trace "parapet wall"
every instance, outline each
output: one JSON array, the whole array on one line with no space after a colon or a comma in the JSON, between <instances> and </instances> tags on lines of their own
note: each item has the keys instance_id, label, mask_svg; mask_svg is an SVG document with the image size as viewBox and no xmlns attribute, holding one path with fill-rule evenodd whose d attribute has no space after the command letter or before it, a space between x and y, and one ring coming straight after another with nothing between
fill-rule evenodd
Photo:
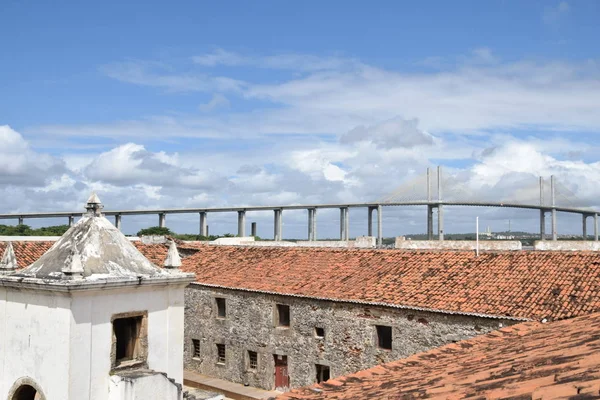
<instances>
[{"instance_id":1,"label":"parapet wall","mask_svg":"<svg viewBox=\"0 0 600 400\"><path fill-rule=\"evenodd\" d=\"M405 240L401 237L396 238L395 247L397 249L430 250L476 250L477 245L477 241L456 241L450 240L444 241L430 240ZM479 249L482 251L499 251L506 250L515 251L522 250L522 245L520 241L483 241L479 240Z\"/></svg>"},{"instance_id":2,"label":"parapet wall","mask_svg":"<svg viewBox=\"0 0 600 400\"><path fill-rule=\"evenodd\" d=\"M534 241L534 250L547 251L600 251L600 241L568 241L564 240L562 241Z\"/></svg>"}]
</instances>

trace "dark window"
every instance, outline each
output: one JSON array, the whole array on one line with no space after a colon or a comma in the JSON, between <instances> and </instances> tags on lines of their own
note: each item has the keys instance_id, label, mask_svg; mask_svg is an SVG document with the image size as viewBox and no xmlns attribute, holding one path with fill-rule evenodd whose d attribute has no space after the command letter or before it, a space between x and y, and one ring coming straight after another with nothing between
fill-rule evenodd
<instances>
[{"instance_id":1,"label":"dark window","mask_svg":"<svg viewBox=\"0 0 600 400\"><path fill-rule=\"evenodd\" d=\"M320 327L316 327L315 330L315 336L318 338L324 338L325 334L325 332L324 328Z\"/></svg>"},{"instance_id":2,"label":"dark window","mask_svg":"<svg viewBox=\"0 0 600 400\"><path fill-rule=\"evenodd\" d=\"M330 370L329 366L322 365L318 364L316 364L316 371L317 383L325 382L330 379Z\"/></svg>"},{"instance_id":3,"label":"dark window","mask_svg":"<svg viewBox=\"0 0 600 400\"><path fill-rule=\"evenodd\" d=\"M376 326L378 346L383 349L392 349L392 327L388 326L382 326L378 325Z\"/></svg>"},{"instance_id":4,"label":"dark window","mask_svg":"<svg viewBox=\"0 0 600 400\"><path fill-rule=\"evenodd\" d=\"M287 327L291 326L290 325L290 309L288 305L277 304L278 324L278 326Z\"/></svg>"},{"instance_id":5,"label":"dark window","mask_svg":"<svg viewBox=\"0 0 600 400\"><path fill-rule=\"evenodd\" d=\"M217 344L217 362L220 363L225 363L226 359L226 351L225 344Z\"/></svg>"},{"instance_id":6,"label":"dark window","mask_svg":"<svg viewBox=\"0 0 600 400\"><path fill-rule=\"evenodd\" d=\"M258 360L257 356L257 352L253 351L248 351L249 365L249 369L254 370L258 369L257 368Z\"/></svg>"},{"instance_id":7,"label":"dark window","mask_svg":"<svg viewBox=\"0 0 600 400\"><path fill-rule=\"evenodd\" d=\"M226 316L226 302L225 298L216 298L217 312L218 317L223 318L227 317Z\"/></svg>"},{"instance_id":8,"label":"dark window","mask_svg":"<svg viewBox=\"0 0 600 400\"><path fill-rule=\"evenodd\" d=\"M139 339L142 321L142 316L134 317L115 319L113 322L114 333L116 338L116 362L131 360L135 358L138 354L139 348Z\"/></svg>"},{"instance_id":9,"label":"dark window","mask_svg":"<svg viewBox=\"0 0 600 400\"><path fill-rule=\"evenodd\" d=\"M192 339L193 351L193 357L195 358L199 358L200 356L200 343L198 339Z\"/></svg>"}]
</instances>

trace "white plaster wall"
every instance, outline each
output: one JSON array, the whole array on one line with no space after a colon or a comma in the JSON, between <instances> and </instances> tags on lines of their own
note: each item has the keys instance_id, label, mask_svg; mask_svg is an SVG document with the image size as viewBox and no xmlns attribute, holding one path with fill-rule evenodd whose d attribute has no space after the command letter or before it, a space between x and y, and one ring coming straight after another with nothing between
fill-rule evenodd
<instances>
[{"instance_id":1,"label":"white plaster wall","mask_svg":"<svg viewBox=\"0 0 600 400\"><path fill-rule=\"evenodd\" d=\"M477 246L476 241L466 240L446 240L442 241L432 240L405 240L400 237L397 237L395 243L395 249L432 250L475 250ZM493 241L479 240L479 247L481 251L493 251L510 250L515 251L522 250L522 245L520 241Z\"/></svg>"},{"instance_id":2,"label":"white plaster wall","mask_svg":"<svg viewBox=\"0 0 600 400\"><path fill-rule=\"evenodd\" d=\"M164 399L181 399L182 391L164 376L159 374L141 376L136 378L124 377L117 375L111 377L110 382L110 394L109 400L135 400Z\"/></svg>"},{"instance_id":3,"label":"white plaster wall","mask_svg":"<svg viewBox=\"0 0 600 400\"><path fill-rule=\"evenodd\" d=\"M600 251L600 242L592 241L572 241L568 240L562 241L552 241L549 240L545 241L534 241L534 250L547 251Z\"/></svg>"},{"instance_id":4,"label":"white plaster wall","mask_svg":"<svg viewBox=\"0 0 600 400\"><path fill-rule=\"evenodd\" d=\"M80 399L83 393L89 393L89 400L109 400L109 394L111 362L110 355L112 340L112 330L111 317L115 314L138 311L148 311L148 367L158 372L163 372L177 383L183 384L184 293L182 287L166 287L131 286L123 289L115 289L96 292L83 292L74 294L73 300L71 326L72 334L70 363L73 372L70 379L70 399Z\"/></svg>"},{"instance_id":5,"label":"white plaster wall","mask_svg":"<svg viewBox=\"0 0 600 400\"><path fill-rule=\"evenodd\" d=\"M9 391L17 379L27 377L33 379L39 386L48 400L61 399L69 399L68 388L69 360L70 299L63 295L40 291L20 290L2 287L0 293L0 399L7 399Z\"/></svg>"}]
</instances>

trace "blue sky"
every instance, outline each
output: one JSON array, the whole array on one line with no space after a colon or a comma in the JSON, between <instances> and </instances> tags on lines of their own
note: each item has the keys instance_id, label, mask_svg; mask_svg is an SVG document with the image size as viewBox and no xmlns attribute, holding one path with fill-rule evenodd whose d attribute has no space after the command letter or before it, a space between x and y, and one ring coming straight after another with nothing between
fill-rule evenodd
<instances>
[{"instance_id":1,"label":"blue sky","mask_svg":"<svg viewBox=\"0 0 600 400\"><path fill-rule=\"evenodd\" d=\"M598 194L585 184L597 178L600 122L599 3L595 1L522 1L324 2L102 2L48 2L36 4L6 0L0 3L0 49L4 55L0 70L0 142L4 142L0 164L5 212L75 209L91 189L98 190L109 208L196 206L374 200L433 165L440 164L464 180L473 196L483 191L497 197L506 195L506 182L535 181L536 175L557 175L574 195L571 201L594 206ZM393 211L387 224L391 234L423 231L420 212ZM456 232L468 229L461 221L473 213L457 210L447 226ZM501 210L488 217L492 228L503 228L508 217ZM303 215L287 220L293 235L304 234ZM535 216L525 215L512 227L535 230ZM173 229L193 232L196 222L175 219ZM272 230L270 216L256 216L266 235ZM222 232L233 231L231 222L225 217L216 224ZM142 220L124 224L126 231L155 222ZM354 234L362 234L363 215L358 215ZM326 236L334 236L334 225L319 230ZM513 195L528 200L515 184ZM577 230L577 222L567 222L565 229Z\"/></svg>"}]
</instances>

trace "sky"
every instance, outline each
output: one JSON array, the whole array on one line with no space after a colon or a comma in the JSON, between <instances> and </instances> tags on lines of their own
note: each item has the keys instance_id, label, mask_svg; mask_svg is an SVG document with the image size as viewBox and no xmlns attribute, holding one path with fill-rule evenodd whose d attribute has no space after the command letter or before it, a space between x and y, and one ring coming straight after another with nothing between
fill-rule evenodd
<instances>
[{"instance_id":1,"label":"sky","mask_svg":"<svg viewBox=\"0 0 600 400\"><path fill-rule=\"evenodd\" d=\"M408 199L423 198L425 169L443 165L444 193L456 199L539 202L538 177L556 176L560 193L558 205L600 208L600 46L599 1L390 1L364 2L347 1L171 2L36 2L0 0L0 213L55 211L80 211L91 190L96 190L107 210L130 209L373 202L393 194ZM476 215L483 226L499 231L508 229L537 232L539 215L534 211L448 207L445 211L445 232L473 232ZM422 207L386 207L383 214L385 237L425 232L425 212ZM318 216L318 237L330 239L339 235L339 211L323 209ZM306 210L284 214L284 237L306 237ZM176 232L198 233L198 215L169 215L166 225ZM236 214L210 214L210 233L236 232ZM259 237L273 235L273 213L248 213L247 222L257 222ZM124 217L123 228L127 234L158 223L156 216ZM366 234L366 210L350 211L350 236ZM581 216L559 214L559 233L580 233ZM60 220L25 220L32 227L65 222Z\"/></svg>"}]
</instances>

